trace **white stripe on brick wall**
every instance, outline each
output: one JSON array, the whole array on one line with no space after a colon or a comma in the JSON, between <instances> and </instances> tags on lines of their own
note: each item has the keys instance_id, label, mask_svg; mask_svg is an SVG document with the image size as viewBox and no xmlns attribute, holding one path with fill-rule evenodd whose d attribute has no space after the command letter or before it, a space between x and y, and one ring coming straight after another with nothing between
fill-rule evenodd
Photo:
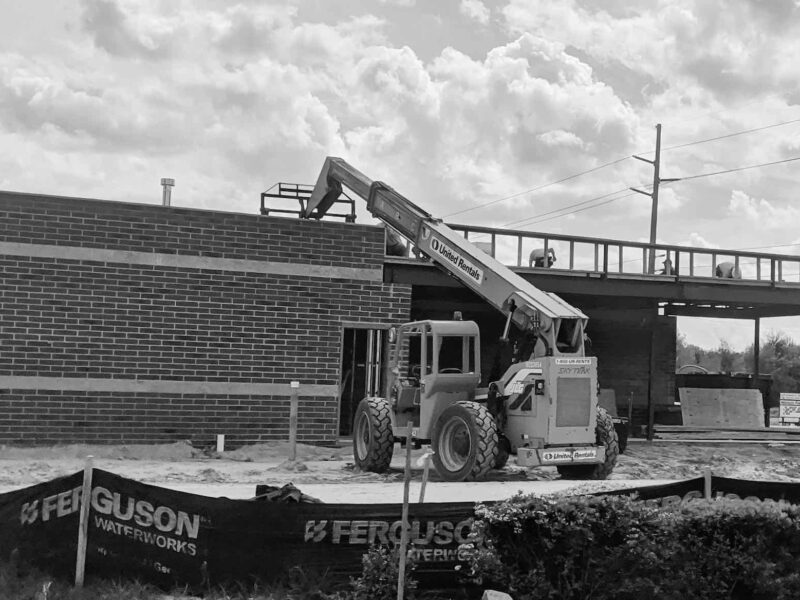
<instances>
[{"instance_id":1,"label":"white stripe on brick wall","mask_svg":"<svg viewBox=\"0 0 800 600\"><path fill-rule=\"evenodd\" d=\"M66 391L160 393L169 394L241 395L290 396L291 390L289 382L281 383L207 382L198 381L84 378L33 376L0 376L0 389ZM301 380L298 392L301 397L338 397L338 385L303 384Z\"/></svg>"},{"instance_id":2,"label":"white stripe on brick wall","mask_svg":"<svg viewBox=\"0 0 800 600\"><path fill-rule=\"evenodd\" d=\"M382 268L361 268L240 259L130 251L86 247L0 242L0 255L21 256L35 258L47 258L154 266L256 273L262 274L374 281L382 281Z\"/></svg>"}]
</instances>

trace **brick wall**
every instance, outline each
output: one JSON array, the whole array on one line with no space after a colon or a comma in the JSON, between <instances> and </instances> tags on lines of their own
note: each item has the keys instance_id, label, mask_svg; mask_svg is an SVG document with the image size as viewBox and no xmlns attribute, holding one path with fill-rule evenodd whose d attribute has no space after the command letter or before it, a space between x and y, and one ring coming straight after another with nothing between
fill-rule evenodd
<instances>
[{"instance_id":1,"label":"brick wall","mask_svg":"<svg viewBox=\"0 0 800 600\"><path fill-rule=\"evenodd\" d=\"M214 443L216 433L226 434L226 447L235 447L256 441L286 440L289 420L289 406L285 396L184 394L155 394L108 392L83 392L48 390L5 390L0 397L0 427L4 443L15 445L81 443L169 443L178 440L188 440L198 447ZM337 427L329 416L338 410L336 397L302 397L299 402L298 441L313 443L337 438Z\"/></svg>"},{"instance_id":2,"label":"brick wall","mask_svg":"<svg viewBox=\"0 0 800 600\"><path fill-rule=\"evenodd\" d=\"M382 263L384 239L382 229L368 226L273 217L107 201L0 192L0 241L49 244L87 248L96 248L229 258L299 262L316 265L372 267L377 269Z\"/></svg>"},{"instance_id":3,"label":"brick wall","mask_svg":"<svg viewBox=\"0 0 800 600\"><path fill-rule=\"evenodd\" d=\"M593 351L598 357L598 375L601 387L615 390L618 406L622 411L630 397L640 422L648 406L651 340L651 333L655 331L654 356L655 375L653 379L654 402L660 407L671 407L674 400L675 378L675 353L676 319L668 317L658 317L655 308L633 308L619 309L608 308L587 310L590 319L588 331L593 343Z\"/></svg>"},{"instance_id":4,"label":"brick wall","mask_svg":"<svg viewBox=\"0 0 800 600\"><path fill-rule=\"evenodd\" d=\"M384 244L383 229L371 226L236 214L101 201L0 193L0 342L0 443L109 442L160 442L183 439L209 444L215 433L226 433L233 444L286 438L288 423L287 383L301 381L300 440L322 442L336 438L338 411L337 400L342 322L396 323L408 319L410 287L382 284L381 268Z\"/></svg>"}]
</instances>

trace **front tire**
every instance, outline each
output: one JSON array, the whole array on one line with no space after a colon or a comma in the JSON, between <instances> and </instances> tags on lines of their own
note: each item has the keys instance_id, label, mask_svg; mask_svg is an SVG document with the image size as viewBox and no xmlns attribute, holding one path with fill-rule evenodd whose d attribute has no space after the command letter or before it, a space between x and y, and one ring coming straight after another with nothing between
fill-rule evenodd
<instances>
[{"instance_id":1,"label":"front tire","mask_svg":"<svg viewBox=\"0 0 800 600\"><path fill-rule=\"evenodd\" d=\"M356 466L365 471L378 472L384 472L388 470L391 462L394 444L389 404L385 398L369 397L363 399L357 407L353 427L353 452Z\"/></svg>"},{"instance_id":2,"label":"front tire","mask_svg":"<svg viewBox=\"0 0 800 600\"><path fill-rule=\"evenodd\" d=\"M616 464L619 453L619 444L612 417L603 408L597 407L596 444L605 446L605 461L599 464L579 465L562 465L556 468L563 479L581 479L604 480L611 474Z\"/></svg>"},{"instance_id":3,"label":"front tire","mask_svg":"<svg viewBox=\"0 0 800 600\"><path fill-rule=\"evenodd\" d=\"M486 407L476 402L463 401L446 407L435 422L432 434L433 461L439 475L446 481L464 481L482 479L496 463L498 449L498 435L494 419Z\"/></svg>"}]
</instances>

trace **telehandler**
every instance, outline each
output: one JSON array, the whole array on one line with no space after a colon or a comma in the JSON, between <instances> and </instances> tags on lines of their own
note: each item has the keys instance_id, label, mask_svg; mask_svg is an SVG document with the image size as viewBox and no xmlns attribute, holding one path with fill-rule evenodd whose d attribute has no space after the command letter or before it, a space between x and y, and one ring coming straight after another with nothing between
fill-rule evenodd
<instances>
[{"instance_id":1,"label":"telehandler","mask_svg":"<svg viewBox=\"0 0 800 600\"><path fill-rule=\"evenodd\" d=\"M554 294L540 290L387 185L370 179L341 159L328 156L303 214L304 218L321 218L342 192L343 185L366 201L369 212L408 239L419 252L507 316L501 341L508 341L511 326L518 328L524 341L522 356L512 363L498 381L490 382L487 393L480 394L480 332L475 322L458 320L421 320L390 329L389 365L382 396L363 398L356 410L353 427L353 448L356 465L365 470L380 472L389 468L395 442L432 445L435 470L447 482L483 479L492 468L502 468L513 453L519 466L555 465L563 478L604 479L613 471L618 455L618 441L611 416L597 404L597 358L584 355L586 316ZM412 439L406 439L409 421L412 425Z\"/></svg>"}]
</instances>

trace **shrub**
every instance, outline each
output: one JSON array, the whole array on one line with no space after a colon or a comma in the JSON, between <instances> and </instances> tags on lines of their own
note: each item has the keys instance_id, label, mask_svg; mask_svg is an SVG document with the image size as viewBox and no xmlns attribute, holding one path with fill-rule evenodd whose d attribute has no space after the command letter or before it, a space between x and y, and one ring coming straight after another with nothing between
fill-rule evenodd
<instances>
[{"instance_id":1,"label":"shrub","mask_svg":"<svg viewBox=\"0 0 800 600\"><path fill-rule=\"evenodd\" d=\"M472 575L484 584L506 590L517 600L527 598L565 600L582 598L623 600L647 597L666 600L732 598L750 599L795 597L800 569L800 509L769 501L694 501L675 508L660 508L624 497L611 496L562 498L558 499L517 496L510 500L477 510L475 541L467 549Z\"/></svg>"},{"instance_id":2,"label":"shrub","mask_svg":"<svg viewBox=\"0 0 800 600\"><path fill-rule=\"evenodd\" d=\"M397 585L399 574L399 548L390 549L382 546L376 546L369 549L362 557L362 576L351 580L352 593L345 596L354 600L394 600L397 595ZM404 598L411 600L415 598L417 583L411 576L415 563L410 552L407 557L404 586Z\"/></svg>"}]
</instances>

